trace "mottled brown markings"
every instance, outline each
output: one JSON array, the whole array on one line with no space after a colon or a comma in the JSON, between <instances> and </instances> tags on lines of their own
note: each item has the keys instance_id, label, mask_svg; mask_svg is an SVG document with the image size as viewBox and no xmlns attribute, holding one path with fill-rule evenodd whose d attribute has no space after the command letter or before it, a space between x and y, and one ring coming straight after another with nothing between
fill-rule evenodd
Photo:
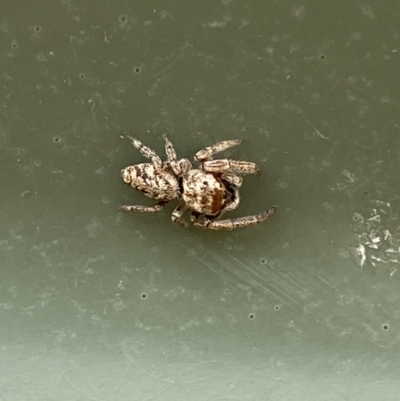
<instances>
[{"instance_id":1,"label":"mottled brown markings","mask_svg":"<svg viewBox=\"0 0 400 401\"><path fill-rule=\"evenodd\" d=\"M212 198L212 210L214 214L220 212L223 207L225 203L224 200L224 193L220 192L216 192Z\"/></svg>"},{"instance_id":2,"label":"mottled brown markings","mask_svg":"<svg viewBox=\"0 0 400 401\"><path fill-rule=\"evenodd\" d=\"M203 206L207 206L208 198L206 195L202 195L200 198L200 202Z\"/></svg>"},{"instance_id":3,"label":"mottled brown markings","mask_svg":"<svg viewBox=\"0 0 400 401\"><path fill-rule=\"evenodd\" d=\"M266 220L277 210L275 206L258 215L248 216L235 219L217 220L226 211L234 210L239 205L240 199L238 188L242 185L242 177L238 174L258 174L260 170L256 164L252 162L227 159L212 160L213 155L240 143L240 140L223 141L197 152L194 159L200 163L199 169L192 169L192 165L188 159L177 160L175 150L171 142L164 136L167 161L163 162L155 152L136 139L129 137L135 147L146 157L151 159L152 163L143 163L125 168L121 172L124 181L142 192L147 196L160 201L154 206L142 206L138 205L122 206L121 209L129 211L154 212L161 210L170 200L176 198L181 200L173 212L171 217L172 221L186 227L187 223L181 218L186 208L191 209L190 219L193 224L198 227L216 230L226 230L258 224Z\"/></svg>"}]
</instances>

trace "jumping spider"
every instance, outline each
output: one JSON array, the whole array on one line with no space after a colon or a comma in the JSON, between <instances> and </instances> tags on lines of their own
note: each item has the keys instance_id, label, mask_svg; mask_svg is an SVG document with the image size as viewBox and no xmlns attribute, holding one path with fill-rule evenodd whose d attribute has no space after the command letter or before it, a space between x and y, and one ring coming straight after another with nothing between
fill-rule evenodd
<instances>
[{"instance_id":1,"label":"jumping spider","mask_svg":"<svg viewBox=\"0 0 400 401\"><path fill-rule=\"evenodd\" d=\"M197 227L218 230L230 230L241 227L256 225L268 219L276 210L275 205L260 214L232 219L218 220L223 213L237 208L240 201L239 190L243 180L240 174L259 174L260 170L256 164L252 162L226 159L213 160L213 155L240 144L242 140L226 140L198 151L195 155L194 160L198 166L194 169L188 159L177 159L176 151L168 138L164 134L165 147L167 161L163 162L157 154L138 140L127 135L134 147L138 149L152 163L143 163L126 167L121 172L122 178L126 183L142 192L147 196L159 201L155 206L125 205L119 208L125 211L150 212L158 212L171 200L176 199L180 201L171 216L172 221L186 227L188 225L182 218L185 209L191 209L190 221Z\"/></svg>"}]
</instances>

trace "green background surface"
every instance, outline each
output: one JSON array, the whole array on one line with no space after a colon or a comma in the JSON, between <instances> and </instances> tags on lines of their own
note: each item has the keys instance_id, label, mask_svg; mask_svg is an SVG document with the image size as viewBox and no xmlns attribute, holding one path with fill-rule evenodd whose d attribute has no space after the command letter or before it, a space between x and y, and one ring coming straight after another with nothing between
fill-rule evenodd
<instances>
[{"instance_id":1,"label":"green background surface","mask_svg":"<svg viewBox=\"0 0 400 401\"><path fill-rule=\"evenodd\" d=\"M142 400L398 400L400 396L400 278L399 177L399 59L400 53L399 2L347 1L135 1L2 1L0 21L1 49L0 191L0 400ZM215 232L197 229L185 230L169 222L174 203L156 215L120 213L116 207L126 203L153 204L150 200L122 183L119 169L144 159L122 136L126 130L162 154L164 132L170 136L180 156L191 157L198 149L223 139L242 138L244 144L226 153L235 158L256 161L264 171L262 177L246 176L240 206L231 216L253 215L276 203L280 211L263 225L231 232Z\"/></svg>"}]
</instances>

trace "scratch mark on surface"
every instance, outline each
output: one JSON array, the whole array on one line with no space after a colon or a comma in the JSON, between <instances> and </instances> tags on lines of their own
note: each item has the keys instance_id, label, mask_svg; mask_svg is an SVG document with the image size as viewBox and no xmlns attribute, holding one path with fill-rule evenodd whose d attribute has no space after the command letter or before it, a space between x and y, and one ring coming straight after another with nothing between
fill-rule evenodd
<instances>
[{"instance_id":1,"label":"scratch mark on surface","mask_svg":"<svg viewBox=\"0 0 400 401\"><path fill-rule=\"evenodd\" d=\"M305 294L309 293L309 287L307 286L302 286L298 283L298 279L296 278L291 278L289 274L285 273L279 273L280 278L279 283L288 293L296 293L299 297L303 299Z\"/></svg>"},{"instance_id":2,"label":"scratch mark on surface","mask_svg":"<svg viewBox=\"0 0 400 401\"><path fill-rule=\"evenodd\" d=\"M201 379L197 379L194 381L190 381L180 382L179 379L187 373L194 369L204 365L213 364L220 364L214 360L209 360L211 361L206 361L198 363L185 369L180 373L179 373L171 380L162 380L168 382L156 392L149 397L143 400L148 401L155 399L160 394L164 392L173 385L199 383L203 381L208 380L218 375L219 372L215 372L214 374L208 376Z\"/></svg>"},{"instance_id":3,"label":"scratch mark on surface","mask_svg":"<svg viewBox=\"0 0 400 401\"><path fill-rule=\"evenodd\" d=\"M333 289L337 288L322 277L318 275L315 275L318 279L329 287Z\"/></svg>"},{"instance_id":4,"label":"scratch mark on surface","mask_svg":"<svg viewBox=\"0 0 400 401\"><path fill-rule=\"evenodd\" d=\"M96 398L94 398L86 394L82 391L73 383L71 381L68 377L64 375L65 380L69 383L71 387L75 390L83 397L93 401L98 401L98 399Z\"/></svg>"},{"instance_id":5,"label":"scratch mark on surface","mask_svg":"<svg viewBox=\"0 0 400 401\"><path fill-rule=\"evenodd\" d=\"M306 122L313 128L316 134L320 137L325 140L328 140L329 138L323 135L310 121L306 118ZM304 114L303 117L305 117Z\"/></svg>"},{"instance_id":6,"label":"scratch mark on surface","mask_svg":"<svg viewBox=\"0 0 400 401\"><path fill-rule=\"evenodd\" d=\"M163 74L174 66L181 58L186 48L191 47L193 46L188 42L186 42L181 48L177 56L172 62L160 71L157 73L149 77L148 79L151 79L159 76Z\"/></svg>"},{"instance_id":7,"label":"scratch mark on surface","mask_svg":"<svg viewBox=\"0 0 400 401\"><path fill-rule=\"evenodd\" d=\"M247 277L248 276L241 275L236 271L233 270L226 267L226 270L234 276L232 278L220 269L215 268L212 264L204 262L204 259L197 258L197 261L216 274L222 276L224 280L229 282L233 285L245 290L249 291L249 287L248 282L251 282L251 278ZM264 299L255 293L251 294L256 297L256 298L261 301ZM216 262L222 266L224 265L220 259ZM213 257L216 259L218 258ZM226 266L226 259L225 264Z\"/></svg>"},{"instance_id":8,"label":"scratch mark on surface","mask_svg":"<svg viewBox=\"0 0 400 401\"><path fill-rule=\"evenodd\" d=\"M223 259L213 254L213 258L222 266L236 277L236 285L243 287L242 280L248 286L249 284L255 288L259 288L265 293L270 295L282 303L289 307L293 306L286 300L288 300L293 304L299 303L289 295L289 291L294 292L293 288L289 288L285 291L279 287L283 285L282 280L275 278L270 275L268 276L268 280L265 278L254 269L253 269L246 264L231 255L232 260L237 264L231 268L226 259ZM275 284L270 281L278 281L280 282ZM252 292L253 295L259 298L255 292ZM206 267L211 268L209 264ZM250 274L242 274L246 272Z\"/></svg>"},{"instance_id":9,"label":"scratch mark on surface","mask_svg":"<svg viewBox=\"0 0 400 401\"><path fill-rule=\"evenodd\" d=\"M174 379L175 382L178 378L179 379L192 370L204 365L208 365L212 364L223 365L221 366L225 365L221 363L214 360L210 360L208 361L204 361L196 364L187 368L182 372L177 375ZM202 378L196 378L196 380L184 381L183 381L179 383L185 384L189 384L198 383L207 380L216 376L220 373L218 371L214 373Z\"/></svg>"},{"instance_id":10,"label":"scratch mark on surface","mask_svg":"<svg viewBox=\"0 0 400 401\"><path fill-rule=\"evenodd\" d=\"M400 106L400 104L388 98L379 98L378 96L371 94L370 94L365 91L354 85L351 85L351 88L353 88L367 97L368 97L381 102L381 103L385 103L394 105L398 107ZM344 79L342 78L345 83L348 84L348 82Z\"/></svg>"},{"instance_id":11,"label":"scratch mark on surface","mask_svg":"<svg viewBox=\"0 0 400 401\"><path fill-rule=\"evenodd\" d=\"M157 376L144 368L143 368L127 353L123 350L125 356L133 366L135 366L138 370L156 380L169 384L174 384L174 381Z\"/></svg>"},{"instance_id":12,"label":"scratch mark on surface","mask_svg":"<svg viewBox=\"0 0 400 401\"><path fill-rule=\"evenodd\" d=\"M169 89L161 82L159 82L159 83L169 95L173 97L174 99L184 110L188 110L187 104L186 106L181 100L180 102L179 98L172 92L173 91Z\"/></svg>"},{"instance_id":13,"label":"scratch mark on surface","mask_svg":"<svg viewBox=\"0 0 400 401\"><path fill-rule=\"evenodd\" d=\"M111 400L113 396L117 393L120 388L122 384L125 380L127 376L127 373L129 369L131 366L131 364L128 364L123 374L121 379L117 385L113 390L107 399L107 400Z\"/></svg>"},{"instance_id":14,"label":"scratch mark on surface","mask_svg":"<svg viewBox=\"0 0 400 401\"><path fill-rule=\"evenodd\" d=\"M267 284L273 288L276 291L293 302L293 303L297 304L297 301L295 300L275 285L274 285L269 281L268 281L253 269L252 269L244 263L233 257L232 258L242 267L243 267L253 274L263 282ZM257 283L265 290L270 292L270 291L265 285L261 284L261 281ZM280 299L281 301L282 302L289 306L283 299ZM270 277L269 278L273 280L274 278ZM293 288L289 290L293 291Z\"/></svg>"}]
</instances>

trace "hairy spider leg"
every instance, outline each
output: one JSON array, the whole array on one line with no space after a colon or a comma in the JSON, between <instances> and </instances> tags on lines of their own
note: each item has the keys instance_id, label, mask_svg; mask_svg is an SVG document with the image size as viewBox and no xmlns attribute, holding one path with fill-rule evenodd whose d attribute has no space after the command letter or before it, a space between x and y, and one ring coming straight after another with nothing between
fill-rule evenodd
<instances>
[{"instance_id":1,"label":"hairy spider leg","mask_svg":"<svg viewBox=\"0 0 400 401\"><path fill-rule=\"evenodd\" d=\"M238 228L246 227L256 225L265 221L272 215L276 212L277 208L273 206L266 211L257 215L249 216L242 217L234 219L216 220L211 219L197 220L193 221L194 225L201 228L215 230L232 230Z\"/></svg>"},{"instance_id":2,"label":"hairy spider leg","mask_svg":"<svg viewBox=\"0 0 400 401\"><path fill-rule=\"evenodd\" d=\"M239 188L232 188L234 192L233 194L232 201L229 203L228 203L223 212L230 211L234 210L235 209L239 206L240 200Z\"/></svg>"},{"instance_id":3,"label":"hairy spider leg","mask_svg":"<svg viewBox=\"0 0 400 401\"><path fill-rule=\"evenodd\" d=\"M186 173L193 167L188 159L182 159L178 160L176 152L172 143L167 137L164 133L163 137L165 141L165 150L167 155L168 161L175 175L179 177L181 177Z\"/></svg>"},{"instance_id":4,"label":"hairy spider leg","mask_svg":"<svg viewBox=\"0 0 400 401\"><path fill-rule=\"evenodd\" d=\"M261 174L261 170L255 163L247 161L240 161L228 159L221 159L217 160L211 160L202 162L202 167L204 171L214 173L221 173L226 172L230 170L240 174Z\"/></svg>"},{"instance_id":5,"label":"hairy spider leg","mask_svg":"<svg viewBox=\"0 0 400 401\"><path fill-rule=\"evenodd\" d=\"M139 150L142 155L151 160L155 167L161 169L163 165L161 158L155 153L155 151L146 146L140 141L134 138L127 134L127 138L131 140L134 147Z\"/></svg>"},{"instance_id":6,"label":"hairy spider leg","mask_svg":"<svg viewBox=\"0 0 400 401\"><path fill-rule=\"evenodd\" d=\"M165 151L169 162L177 162L177 155L174 147L172 143L168 138L166 134L163 134L163 136L165 143Z\"/></svg>"},{"instance_id":7,"label":"hairy spider leg","mask_svg":"<svg viewBox=\"0 0 400 401\"><path fill-rule=\"evenodd\" d=\"M156 205L152 206L134 205L123 205L118 208L125 211L133 212L150 213L158 212L162 210L166 205L169 201L161 201L156 204Z\"/></svg>"},{"instance_id":8,"label":"hairy spider leg","mask_svg":"<svg viewBox=\"0 0 400 401\"><path fill-rule=\"evenodd\" d=\"M236 174L228 171L221 174L221 178L229 184L230 184L238 188L240 188L241 187L243 182L243 178Z\"/></svg>"},{"instance_id":9,"label":"hairy spider leg","mask_svg":"<svg viewBox=\"0 0 400 401\"><path fill-rule=\"evenodd\" d=\"M242 141L240 139L237 139L233 140L227 140L219 142L213 145L207 147L197 152L194 157L197 162L203 162L209 160L211 160L213 155L217 153L221 152L231 147L239 145Z\"/></svg>"},{"instance_id":10,"label":"hairy spider leg","mask_svg":"<svg viewBox=\"0 0 400 401\"><path fill-rule=\"evenodd\" d=\"M182 226L183 227L188 227L188 224L184 221L182 217L185 211L186 207L184 200L183 202L182 200L174 210L171 216L171 218L172 222L176 223Z\"/></svg>"}]
</instances>

